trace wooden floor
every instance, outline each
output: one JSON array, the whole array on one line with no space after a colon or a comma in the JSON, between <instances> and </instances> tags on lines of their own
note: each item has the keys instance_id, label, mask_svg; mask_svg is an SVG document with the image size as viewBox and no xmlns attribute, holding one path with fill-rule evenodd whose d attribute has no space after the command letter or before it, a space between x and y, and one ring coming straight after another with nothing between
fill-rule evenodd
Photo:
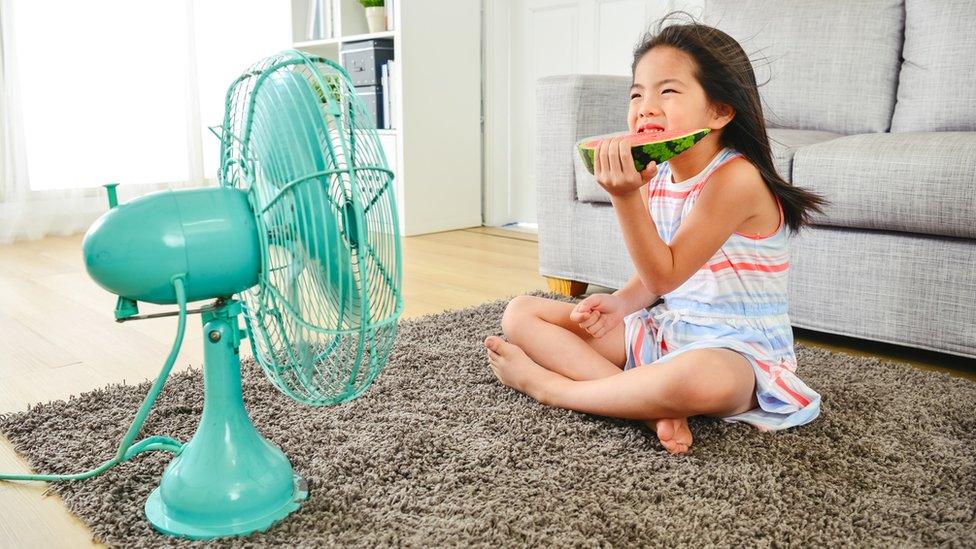
<instances>
[{"instance_id":1,"label":"wooden floor","mask_svg":"<svg viewBox=\"0 0 976 549\"><path fill-rule=\"evenodd\" d=\"M114 382L134 383L155 378L172 342L176 323L172 317L119 324L113 321L115 298L94 284L84 270L80 250L81 236L47 238L0 248L0 413L25 410L28 404L62 398ZM477 228L404 238L404 294L406 319L546 288L545 280L538 275L537 242L532 233L488 228ZM86 527L66 511L57 496L43 497L44 485L0 483L0 547L68 547L91 546L91 536ZM939 370L976 380L976 361L852 339L798 331L796 340L853 354L865 354L911 363L922 368ZM189 325L175 370L202 363L201 332L194 318ZM26 466L5 440L0 439L0 471L27 472ZM159 312L169 308L140 305L140 312ZM589 293L610 290L591 286Z\"/></svg>"}]
</instances>

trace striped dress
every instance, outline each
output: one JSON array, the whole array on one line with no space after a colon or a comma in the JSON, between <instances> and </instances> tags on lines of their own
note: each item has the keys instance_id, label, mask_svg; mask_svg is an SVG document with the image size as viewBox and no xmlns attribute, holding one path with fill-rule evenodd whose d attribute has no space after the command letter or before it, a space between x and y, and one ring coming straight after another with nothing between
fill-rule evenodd
<instances>
[{"instance_id":1,"label":"striped dress","mask_svg":"<svg viewBox=\"0 0 976 549\"><path fill-rule=\"evenodd\" d=\"M819 416L821 396L796 376L797 363L788 311L788 289L789 255L787 227L784 222L782 206L779 201L780 223L777 230L767 235L733 234L695 274L653 306L633 312L624 319L627 348L627 369L646 364L662 363L688 350L721 347L739 352L750 362L755 373L758 408L723 419L749 423L762 430L778 430L807 423ZM726 147L719 152L699 174L685 181L674 183L668 162L660 164L656 176L649 182L648 207L661 238L669 245L684 216L689 213L712 173L725 163L742 155Z\"/></svg>"}]
</instances>

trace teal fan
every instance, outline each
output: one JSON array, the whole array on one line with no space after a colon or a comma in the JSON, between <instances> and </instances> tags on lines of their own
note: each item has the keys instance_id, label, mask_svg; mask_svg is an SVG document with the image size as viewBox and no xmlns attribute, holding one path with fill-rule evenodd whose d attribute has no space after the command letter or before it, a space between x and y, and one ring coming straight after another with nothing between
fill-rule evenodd
<instances>
[{"instance_id":1,"label":"teal fan","mask_svg":"<svg viewBox=\"0 0 976 549\"><path fill-rule=\"evenodd\" d=\"M115 314L118 322L158 316L138 314L137 301L178 305L179 327L169 356L113 458L92 471L71 475L0 475L1 480L86 480L143 451L164 450L175 455L145 505L146 516L157 530L195 540L245 534L266 529L298 508L309 490L281 450L257 433L243 406L239 354L243 333L268 379L291 398L309 405L334 405L362 395L383 368L392 349L403 302L400 237L393 180L374 126L344 69L327 59L289 50L256 63L229 87L221 132L220 187L153 193L118 206L113 185L108 185L110 210L90 227L83 244L87 271L102 287L119 296ZM205 350L203 415L194 437L186 444L161 435L134 442L177 357L189 312L202 312ZM187 301L215 299L196 311L187 311Z\"/></svg>"}]
</instances>

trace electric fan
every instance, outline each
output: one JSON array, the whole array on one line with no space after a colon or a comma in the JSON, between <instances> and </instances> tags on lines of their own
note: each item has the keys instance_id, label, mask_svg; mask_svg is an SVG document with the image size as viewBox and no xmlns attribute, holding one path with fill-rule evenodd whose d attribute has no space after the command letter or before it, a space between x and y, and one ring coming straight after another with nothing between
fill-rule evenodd
<instances>
[{"instance_id":1,"label":"electric fan","mask_svg":"<svg viewBox=\"0 0 976 549\"><path fill-rule=\"evenodd\" d=\"M295 400L312 405L336 404L355 398L366 390L385 365L393 346L397 321L402 311L400 238L392 177L373 124L344 70L330 60L289 50L256 63L232 84L226 96L225 117L218 135L221 141L220 187L153 193L118 206L114 184L108 186L110 210L91 226L82 244L88 272L102 287L119 296L115 313L118 322L165 315L179 315L177 335L167 361L139 409L114 458L94 470L73 475L0 475L7 480L79 480L93 476L143 451L162 450L176 454L144 506L147 518L158 531L192 539L207 539L263 531L298 508L309 490L281 450L257 433L243 406L239 352L242 331L249 338L254 355L271 383ZM202 312L204 336L204 409L197 432L187 444L159 435L133 443L173 364L182 342L187 313ZM178 305L178 312L139 316L137 301ZM216 299L195 311L187 311L187 301Z\"/></svg>"}]
</instances>

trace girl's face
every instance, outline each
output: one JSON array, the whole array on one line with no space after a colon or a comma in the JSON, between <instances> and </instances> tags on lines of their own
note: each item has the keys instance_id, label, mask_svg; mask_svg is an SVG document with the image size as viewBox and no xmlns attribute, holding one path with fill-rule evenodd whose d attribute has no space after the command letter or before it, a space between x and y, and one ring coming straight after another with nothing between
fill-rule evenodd
<instances>
[{"instance_id":1,"label":"girl's face","mask_svg":"<svg viewBox=\"0 0 976 549\"><path fill-rule=\"evenodd\" d=\"M734 114L729 108L721 106L718 113L710 106L703 89L694 76L695 64L692 58L684 52L670 46L657 46L645 53L635 68L628 115L628 126L631 133L642 133L646 131L677 130L693 130L702 128L721 129L731 120Z\"/></svg>"}]
</instances>

